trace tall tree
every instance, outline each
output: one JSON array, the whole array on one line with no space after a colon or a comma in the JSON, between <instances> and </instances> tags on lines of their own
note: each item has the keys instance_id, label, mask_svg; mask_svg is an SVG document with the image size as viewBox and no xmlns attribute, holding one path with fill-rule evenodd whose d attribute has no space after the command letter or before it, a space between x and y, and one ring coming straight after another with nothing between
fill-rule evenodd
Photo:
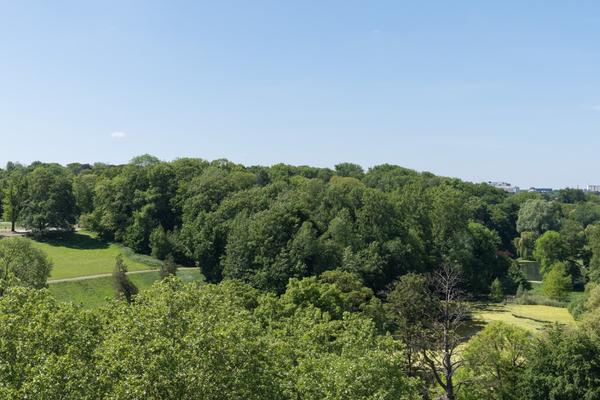
<instances>
[{"instance_id":1,"label":"tall tree","mask_svg":"<svg viewBox=\"0 0 600 400\"><path fill-rule=\"evenodd\" d=\"M557 200L562 203L569 204L573 204L578 203L585 202L586 198L584 191L580 189L570 188L566 188L559 190Z\"/></svg>"},{"instance_id":2,"label":"tall tree","mask_svg":"<svg viewBox=\"0 0 600 400\"><path fill-rule=\"evenodd\" d=\"M41 288L45 287L52 268L52 263L43 251L32 246L31 240L18 237L0 239L0 296L8 286L25 286L35 288Z\"/></svg>"},{"instance_id":3,"label":"tall tree","mask_svg":"<svg viewBox=\"0 0 600 400\"><path fill-rule=\"evenodd\" d=\"M530 260L533 255L534 246L538 236L535 232L525 231L521 232L520 236L514 239L514 243L517 250L517 255L521 258L525 260Z\"/></svg>"},{"instance_id":4,"label":"tall tree","mask_svg":"<svg viewBox=\"0 0 600 400\"><path fill-rule=\"evenodd\" d=\"M38 233L43 233L50 228L65 229L71 229L75 222L76 210L75 200L73 195L71 180L64 168L57 165L40 165L27 175L27 199L19 216L25 227L33 230Z\"/></svg>"},{"instance_id":5,"label":"tall tree","mask_svg":"<svg viewBox=\"0 0 600 400\"><path fill-rule=\"evenodd\" d=\"M588 276L589 280L596 283L600 283L600 225L589 225L586 230L586 234L589 248L592 254L592 256L589 265L589 269Z\"/></svg>"},{"instance_id":6,"label":"tall tree","mask_svg":"<svg viewBox=\"0 0 600 400\"><path fill-rule=\"evenodd\" d=\"M387 295L386 300L387 300L386 307L394 324L394 329L395 333L406 345L406 352L407 362L406 369L408 375L413 376L415 373L415 364L418 359L418 353L423 345L422 340L423 333L432 322L431 317L436 301L428 286L427 278L423 275L413 273L409 273L401 277L394 285L392 289Z\"/></svg>"},{"instance_id":7,"label":"tall tree","mask_svg":"<svg viewBox=\"0 0 600 400\"><path fill-rule=\"evenodd\" d=\"M544 277L543 282L543 289L545 294L552 299L557 300L566 300L569 293L572 288L572 280L567 271L565 264L561 262L555 262L550 268Z\"/></svg>"},{"instance_id":8,"label":"tall tree","mask_svg":"<svg viewBox=\"0 0 600 400\"><path fill-rule=\"evenodd\" d=\"M549 230L556 230L559 226L559 210L556 204L545 200L535 199L529 199L521 207L518 214L517 227L517 232L531 231L536 233L539 235Z\"/></svg>"},{"instance_id":9,"label":"tall tree","mask_svg":"<svg viewBox=\"0 0 600 400\"><path fill-rule=\"evenodd\" d=\"M113 283L115 290L115 297L119 299L124 298L130 304L133 300L134 296L138 294L138 289L135 284L131 281L127 275L128 270L125 264L124 264L122 255L117 255L115 266L113 272Z\"/></svg>"},{"instance_id":10,"label":"tall tree","mask_svg":"<svg viewBox=\"0 0 600 400\"><path fill-rule=\"evenodd\" d=\"M21 214L21 211L24 207L27 194L27 182L24 168L20 165L16 165L7 172L7 177L4 182L2 199L3 205L4 218L11 222L11 231L15 232L17 222Z\"/></svg>"},{"instance_id":11,"label":"tall tree","mask_svg":"<svg viewBox=\"0 0 600 400\"><path fill-rule=\"evenodd\" d=\"M84 173L76 176L73 180L73 193L78 211L81 214L86 214L92 212L94 207L94 194L95 186L99 178L93 173Z\"/></svg>"},{"instance_id":12,"label":"tall tree","mask_svg":"<svg viewBox=\"0 0 600 400\"><path fill-rule=\"evenodd\" d=\"M459 332L460 328L468 317L469 311L463 300L463 294L461 288L461 277L459 267L449 264L444 264L433 273L431 283L438 298L432 311L433 318L428 328L423 331L424 337L423 343L429 343L422 349L422 355L426 365L430 370L437 384L443 391L445 400L455 400L457 390L465 383L456 381L455 376L460 367L464 364L464 360L459 357L457 351L463 340Z\"/></svg>"},{"instance_id":13,"label":"tall tree","mask_svg":"<svg viewBox=\"0 0 600 400\"><path fill-rule=\"evenodd\" d=\"M351 177L361 180L364 176L364 172L363 168L359 165L351 163L342 163L335 165L335 171L337 175L347 177Z\"/></svg>"},{"instance_id":14,"label":"tall tree","mask_svg":"<svg viewBox=\"0 0 600 400\"><path fill-rule=\"evenodd\" d=\"M161 279L163 279L170 276L176 276L177 272L177 266L172 255L168 254L165 258L159 269L159 275Z\"/></svg>"},{"instance_id":15,"label":"tall tree","mask_svg":"<svg viewBox=\"0 0 600 400\"><path fill-rule=\"evenodd\" d=\"M568 253L568 249L560 234L554 231L548 231L536 240L533 254L535 258L540 264L540 269L543 275L549 272L551 267L557 262L566 260Z\"/></svg>"},{"instance_id":16,"label":"tall tree","mask_svg":"<svg viewBox=\"0 0 600 400\"><path fill-rule=\"evenodd\" d=\"M468 383L458 397L462 400L477 400L481 399L498 400L518 400L522 399L519 386L521 376L525 370L528 353L532 346L533 335L524 329L500 321L496 321L489 324L466 344L463 354L465 365L459 376Z\"/></svg>"},{"instance_id":17,"label":"tall tree","mask_svg":"<svg viewBox=\"0 0 600 400\"><path fill-rule=\"evenodd\" d=\"M521 383L526 392L519 398L524 400L573 399L590 400L600 398L600 350L598 346L598 341L584 331L565 328L555 327L546 334L538 339L526 356L527 362L525 370L521 377Z\"/></svg>"}]
</instances>

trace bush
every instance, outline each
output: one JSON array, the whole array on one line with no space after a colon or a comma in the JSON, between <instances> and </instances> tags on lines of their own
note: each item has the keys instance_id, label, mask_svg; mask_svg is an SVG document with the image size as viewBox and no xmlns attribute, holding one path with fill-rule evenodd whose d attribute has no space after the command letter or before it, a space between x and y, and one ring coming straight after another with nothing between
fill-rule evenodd
<instances>
[{"instance_id":1,"label":"bush","mask_svg":"<svg viewBox=\"0 0 600 400\"><path fill-rule=\"evenodd\" d=\"M586 311L586 306L585 308L586 300L586 296L577 296L568 303L567 307L574 319L579 320L583 315Z\"/></svg>"},{"instance_id":2,"label":"bush","mask_svg":"<svg viewBox=\"0 0 600 400\"><path fill-rule=\"evenodd\" d=\"M499 279L497 277L492 283L490 289L490 299L495 302L500 302L503 300L504 296L502 285Z\"/></svg>"}]
</instances>

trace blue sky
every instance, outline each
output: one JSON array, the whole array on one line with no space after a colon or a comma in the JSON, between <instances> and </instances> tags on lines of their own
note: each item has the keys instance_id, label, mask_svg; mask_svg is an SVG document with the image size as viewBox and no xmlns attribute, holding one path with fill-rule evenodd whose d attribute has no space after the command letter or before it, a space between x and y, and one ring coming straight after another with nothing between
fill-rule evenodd
<instances>
[{"instance_id":1,"label":"blue sky","mask_svg":"<svg viewBox=\"0 0 600 400\"><path fill-rule=\"evenodd\" d=\"M307 1L58 1L0 1L0 164L9 160L74 162L99 161L119 163L146 152L167 160L183 156L225 158L241 163L270 165L277 162L329 166L345 160L367 166L390 163L474 181L505 180L523 186L576 186L600 181L600 1Z\"/></svg>"}]
</instances>

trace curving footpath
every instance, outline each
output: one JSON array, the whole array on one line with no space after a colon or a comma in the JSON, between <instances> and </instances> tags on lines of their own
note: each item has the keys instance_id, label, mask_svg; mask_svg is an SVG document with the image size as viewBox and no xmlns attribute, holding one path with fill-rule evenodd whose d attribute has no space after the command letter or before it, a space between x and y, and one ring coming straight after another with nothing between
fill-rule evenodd
<instances>
[{"instance_id":1,"label":"curving footpath","mask_svg":"<svg viewBox=\"0 0 600 400\"><path fill-rule=\"evenodd\" d=\"M56 279L50 279L46 282L49 284L59 283L66 282L72 282L85 280L92 279L107 277L111 277L113 273L107 273L103 274L100 274L83 276L70 278ZM143 270L127 272L127 275L134 274L154 272L157 272L157 269L151 269L147 270Z\"/></svg>"}]
</instances>

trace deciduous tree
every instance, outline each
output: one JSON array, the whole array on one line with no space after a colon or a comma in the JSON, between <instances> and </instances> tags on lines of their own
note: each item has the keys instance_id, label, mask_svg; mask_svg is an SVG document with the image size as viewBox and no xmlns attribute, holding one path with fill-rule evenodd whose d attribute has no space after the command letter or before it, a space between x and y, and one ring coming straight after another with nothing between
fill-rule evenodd
<instances>
[{"instance_id":1,"label":"deciduous tree","mask_svg":"<svg viewBox=\"0 0 600 400\"><path fill-rule=\"evenodd\" d=\"M117 255L115 266L113 272L113 283L115 290L115 296L118 300L124 298L129 303L133 302L134 296L138 294L138 289L135 284L131 281L127 275L127 268L123 261L122 255Z\"/></svg>"}]
</instances>

